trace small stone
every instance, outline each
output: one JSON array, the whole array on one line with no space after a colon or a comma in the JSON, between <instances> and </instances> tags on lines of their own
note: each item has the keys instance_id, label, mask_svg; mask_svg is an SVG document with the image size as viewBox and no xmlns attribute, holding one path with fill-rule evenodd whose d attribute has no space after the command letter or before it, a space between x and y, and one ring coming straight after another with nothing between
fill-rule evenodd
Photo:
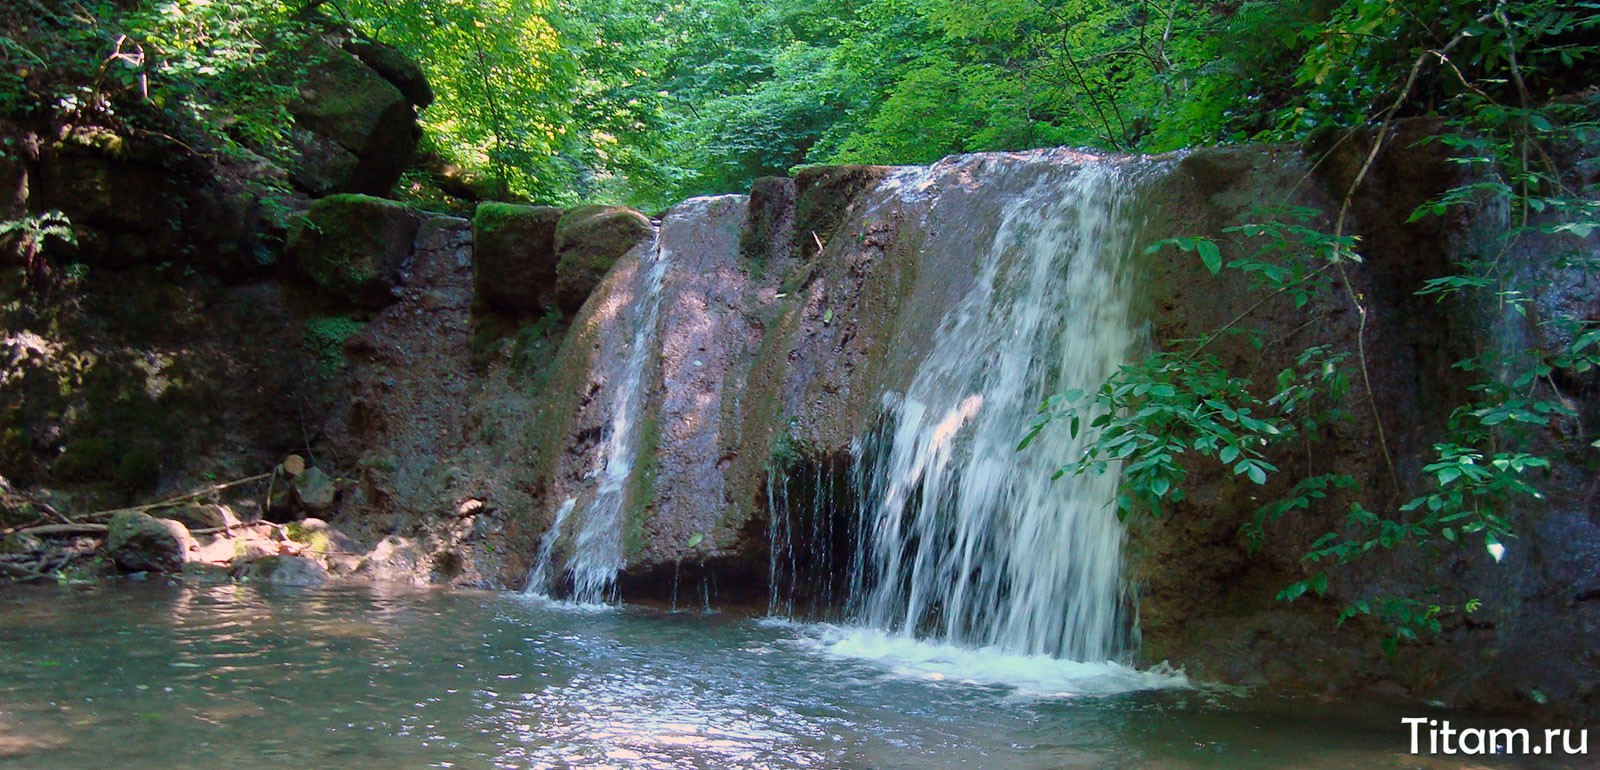
<instances>
[{"instance_id":1,"label":"small stone","mask_svg":"<svg viewBox=\"0 0 1600 770\"><path fill-rule=\"evenodd\" d=\"M280 465L284 474L291 479L295 478L304 473L307 467L305 459L297 454L289 454Z\"/></svg>"}]
</instances>

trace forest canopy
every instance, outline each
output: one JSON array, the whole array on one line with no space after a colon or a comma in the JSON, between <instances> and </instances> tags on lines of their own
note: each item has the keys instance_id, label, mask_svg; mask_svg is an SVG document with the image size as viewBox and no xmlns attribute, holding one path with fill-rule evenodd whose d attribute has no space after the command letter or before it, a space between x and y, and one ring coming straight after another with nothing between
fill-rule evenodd
<instances>
[{"instance_id":1,"label":"forest canopy","mask_svg":"<svg viewBox=\"0 0 1600 770\"><path fill-rule=\"evenodd\" d=\"M1496 103L1541 102L1592 82L1595 3L1551 1L1244 0L1240 2L1065 0L771 0L233 0L79 0L39 10L54 26L47 44L38 30L0 28L0 111L15 113L76 96L50 92L49 72L59 84L122 79L124 87L145 90L158 110L188 110L228 128L230 140L268 144L284 123L283 79L270 73L293 65L295 27L317 17L394 46L421 64L439 98L422 112L425 155L484 177L505 197L559 203L589 200L658 207L690 195L745 190L753 178L822 163L925 163L950 153L1073 145L1116 151L1159 152L1196 144L1302 138L1317 131L1367 124L1398 98L1400 115L1451 114L1472 91L1498 90ZM1519 50L1516 82L1496 75Z\"/></svg>"}]
</instances>

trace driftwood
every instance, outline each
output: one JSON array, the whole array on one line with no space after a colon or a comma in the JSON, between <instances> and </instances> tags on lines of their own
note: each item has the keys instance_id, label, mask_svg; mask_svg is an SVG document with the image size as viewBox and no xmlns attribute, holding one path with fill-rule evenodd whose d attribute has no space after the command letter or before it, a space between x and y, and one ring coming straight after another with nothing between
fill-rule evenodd
<instances>
[{"instance_id":1,"label":"driftwood","mask_svg":"<svg viewBox=\"0 0 1600 770\"><path fill-rule=\"evenodd\" d=\"M0 560L0 571L6 574L15 582L28 582L55 578L52 574L66 566L78 555L74 553L69 553L53 566L47 566L50 558L46 557L39 561L39 567L34 569Z\"/></svg>"},{"instance_id":2,"label":"driftwood","mask_svg":"<svg viewBox=\"0 0 1600 770\"><path fill-rule=\"evenodd\" d=\"M22 534L40 536L104 535L108 530L108 526L103 524L85 523L71 523L67 524L56 524L36 526L17 530L15 534Z\"/></svg>"},{"instance_id":3,"label":"driftwood","mask_svg":"<svg viewBox=\"0 0 1600 770\"><path fill-rule=\"evenodd\" d=\"M109 518L117 514L127 512L146 512L194 500L229 488L270 478L276 475L275 471L208 486L156 502L136 506L110 509L73 516L62 516L56 513L56 518L61 519L64 525L78 524L95 520ZM1 536L36 528L33 524L16 526L0 531Z\"/></svg>"},{"instance_id":4,"label":"driftwood","mask_svg":"<svg viewBox=\"0 0 1600 770\"><path fill-rule=\"evenodd\" d=\"M204 528L188 530L191 535L209 535L229 532L233 530L250 528L267 522L257 521L249 521L247 522L237 522L233 524L219 527Z\"/></svg>"}]
</instances>

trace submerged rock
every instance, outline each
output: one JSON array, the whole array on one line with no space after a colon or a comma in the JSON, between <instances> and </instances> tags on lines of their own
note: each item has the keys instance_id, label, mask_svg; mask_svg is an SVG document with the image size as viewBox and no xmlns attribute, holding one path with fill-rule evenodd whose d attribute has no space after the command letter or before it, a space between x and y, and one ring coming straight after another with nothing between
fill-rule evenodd
<instances>
[{"instance_id":1,"label":"submerged rock","mask_svg":"<svg viewBox=\"0 0 1600 770\"><path fill-rule=\"evenodd\" d=\"M412 254L414 240L423 218L416 211L399 203L363 195L336 195L317 201L291 231L286 252L299 272L327 291L359 307L376 310L390 303Z\"/></svg>"},{"instance_id":2,"label":"submerged rock","mask_svg":"<svg viewBox=\"0 0 1600 770\"><path fill-rule=\"evenodd\" d=\"M176 572L181 570L189 552L196 545L184 524L168 519L158 519L142 512L126 511L115 515L109 522L107 536L103 549L121 570L132 572Z\"/></svg>"},{"instance_id":3,"label":"submerged rock","mask_svg":"<svg viewBox=\"0 0 1600 770\"><path fill-rule=\"evenodd\" d=\"M472 222L475 267L474 282L476 294L495 310L510 313L529 312L553 307L557 275L556 232L565 211L557 207L487 202L478 206Z\"/></svg>"},{"instance_id":4,"label":"submerged rock","mask_svg":"<svg viewBox=\"0 0 1600 770\"><path fill-rule=\"evenodd\" d=\"M562 311L570 316L577 312L589 295L621 256L651 235L654 229L649 219L639 212L625 207L589 205L571 209L562 216L556 228L555 247L559 261L557 267L557 301Z\"/></svg>"}]
</instances>

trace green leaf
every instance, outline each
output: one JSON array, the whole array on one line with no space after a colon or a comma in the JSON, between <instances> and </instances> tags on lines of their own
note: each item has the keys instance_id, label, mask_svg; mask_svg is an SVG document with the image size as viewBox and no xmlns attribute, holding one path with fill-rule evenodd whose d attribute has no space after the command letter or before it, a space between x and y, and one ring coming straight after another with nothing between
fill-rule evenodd
<instances>
[{"instance_id":1,"label":"green leaf","mask_svg":"<svg viewBox=\"0 0 1600 770\"><path fill-rule=\"evenodd\" d=\"M697 532L690 536L687 542L687 547L692 549L701 544L705 538L705 534L701 532Z\"/></svg>"},{"instance_id":2,"label":"green leaf","mask_svg":"<svg viewBox=\"0 0 1600 770\"><path fill-rule=\"evenodd\" d=\"M1310 579L1310 589L1319 596L1325 596L1329 579L1327 573L1320 572Z\"/></svg>"},{"instance_id":3,"label":"green leaf","mask_svg":"<svg viewBox=\"0 0 1600 770\"><path fill-rule=\"evenodd\" d=\"M1222 266L1222 260L1219 247L1212 241L1203 239L1196 242L1195 247L1204 264L1211 274L1215 275L1219 273Z\"/></svg>"}]
</instances>

